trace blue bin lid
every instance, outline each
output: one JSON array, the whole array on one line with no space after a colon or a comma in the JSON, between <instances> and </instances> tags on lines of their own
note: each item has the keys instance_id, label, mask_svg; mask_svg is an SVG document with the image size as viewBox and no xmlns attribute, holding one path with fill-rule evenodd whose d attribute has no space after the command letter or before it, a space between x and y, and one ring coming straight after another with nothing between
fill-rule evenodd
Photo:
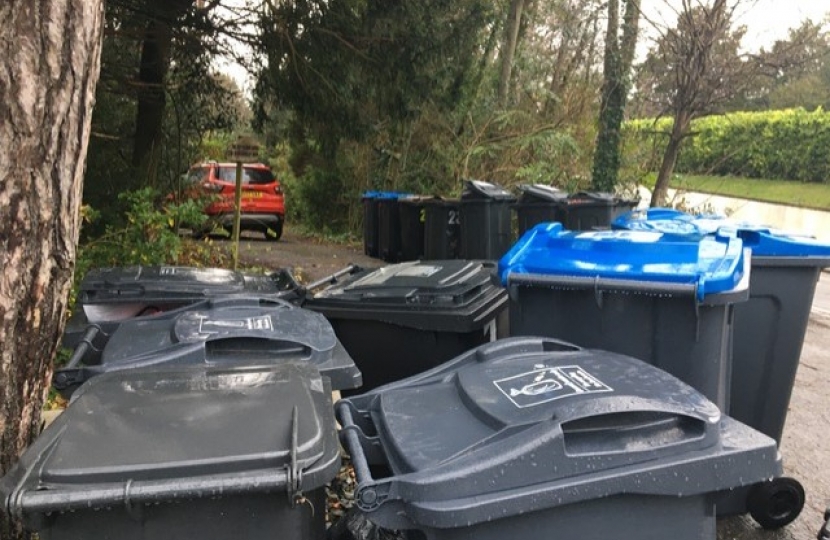
<instances>
[{"instance_id":1,"label":"blue bin lid","mask_svg":"<svg viewBox=\"0 0 830 540\"><path fill-rule=\"evenodd\" d=\"M695 216L669 208L653 208L644 211L640 210L627 213L614 220L611 228L633 231L651 231L684 238L688 240L697 240L707 235L718 234L725 236L736 236L743 240L744 246L750 248L755 257L830 257L830 244L819 241L812 237L788 232L749 222L737 222L720 215L712 214Z\"/></svg>"},{"instance_id":2,"label":"blue bin lid","mask_svg":"<svg viewBox=\"0 0 830 540\"><path fill-rule=\"evenodd\" d=\"M412 194L399 192L389 191L367 191L362 194L362 199L395 199L412 196Z\"/></svg>"},{"instance_id":3,"label":"blue bin lid","mask_svg":"<svg viewBox=\"0 0 830 540\"><path fill-rule=\"evenodd\" d=\"M744 275L744 253L742 240L738 237L718 234L691 241L681 237L653 231L627 231L619 230L583 232L565 230L560 223L539 224L526 233L499 262L499 273L502 283L506 286L519 275L572 277L571 282L584 282L605 280L609 283L626 284L635 290L659 292L664 288L666 292L685 290L694 292L698 300L703 300L706 295L732 291L737 288Z\"/></svg>"},{"instance_id":4,"label":"blue bin lid","mask_svg":"<svg viewBox=\"0 0 830 540\"><path fill-rule=\"evenodd\" d=\"M750 248L754 256L763 257L819 257L826 258L830 257L830 244L824 243L810 236L794 234L779 230L742 224L722 226L719 230L723 235L731 228L737 236L742 239L745 246Z\"/></svg>"}]
</instances>

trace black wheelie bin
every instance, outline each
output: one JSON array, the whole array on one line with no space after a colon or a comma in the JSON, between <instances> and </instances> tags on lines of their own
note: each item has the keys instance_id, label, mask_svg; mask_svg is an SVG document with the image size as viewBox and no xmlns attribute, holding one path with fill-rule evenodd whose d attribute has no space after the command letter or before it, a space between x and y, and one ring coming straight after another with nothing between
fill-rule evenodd
<instances>
[{"instance_id":1,"label":"black wheelie bin","mask_svg":"<svg viewBox=\"0 0 830 540\"><path fill-rule=\"evenodd\" d=\"M410 197L411 194L391 192L393 193L385 193L377 199L378 209L378 252L377 256L381 259L388 262L397 262L401 259L402 237L401 222L399 200L404 197Z\"/></svg>"},{"instance_id":2,"label":"black wheelie bin","mask_svg":"<svg viewBox=\"0 0 830 540\"><path fill-rule=\"evenodd\" d=\"M424 260L440 260L455 259L459 257L461 251L460 240L460 202L456 199L432 199L424 202Z\"/></svg>"},{"instance_id":3,"label":"black wheelie bin","mask_svg":"<svg viewBox=\"0 0 830 540\"><path fill-rule=\"evenodd\" d=\"M361 373L337 338L329 322L321 315L283 301L252 297L230 297L209 300L155 316L123 321L109 339L96 363L87 363L82 352L73 357L67 366L55 370L52 386L68 399L80 385L91 378L107 372L140 369L154 369L177 365L243 367L258 367L291 362L312 364L330 379L334 390L358 388L361 384Z\"/></svg>"},{"instance_id":4,"label":"black wheelie bin","mask_svg":"<svg viewBox=\"0 0 830 540\"><path fill-rule=\"evenodd\" d=\"M509 249L513 242L510 208L516 199L513 194L496 184L475 180L466 180L464 185L460 200L461 238L461 259L472 259L497 260Z\"/></svg>"},{"instance_id":5,"label":"black wheelie bin","mask_svg":"<svg viewBox=\"0 0 830 540\"><path fill-rule=\"evenodd\" d=\"M548 185L536 184L534 185L523 185L518 188L522 192L514 206L517 214L518 233L520 237L528 230L540 223L554 222L567 223L567 207L568 193Z\"/></svg>"},{"instance_id":6,"label":"black wheelie bin","mask_svg":"<svg viewBox=\"0 0 830 540\"><path fill-rule=\"evenodd\" d=\"M438 199L435 197L417 196L399 198L398 202L400 218L400 226L401 244L400 249L401 261L409 261L418 260L424 257L426 210L425 208L429 201Z\"/></svg>"},{"instance_id":7,"label":"black wheelie bin","mask_svg":"<svg viewBox=\"0 0 830 540\"><path fill-rule=\"evenodd\" d=\"M610 227L612 222L616 217L633 209L639 204L639 199L625 199L610 193L581 191L569 195L567 202L566 227L571 230L587 230L606 229Z\"/></svg>"},{"instance_id":8,"label":"black wheelie bin","mask_svg":"<svg viewBox=\"0 0 830 540\"><path fill-rule=\"evenodd\" d=\"M378 257L378 199L383 192L377 191L367 191L362 194L361 199L363 210L363 230L364 254L371 257Z\"/></svg>"},{"instance_id":9,"label":"black wheelie bin","mask_svg":"<svg viewBox=\"0 0 830 540\"><path fill-rule=\"evenodd\" d=\"M477 348L429 372L336 403L336 413L342 427L340 437L354 464L357 480L356 503L367 518L383 528L419 531L427 540L561 538L566 539L715 540L715 493L780 474L781 468L774 440L722 414L713 403L681 381L636 359L604 351L588 350L554 339L526 337L506 339Z\"/></svg>"},{"instance_id":10,"label":"black wheelie bin","mask_svg":"<svg viewBox=\"0 0 830 540\"><path fill-rule=\"evenodd\" d=\"M85 338L90 346L85 359L90 362L97 358L108 337L122 321L136 317L149 316L186 306L206 299L235 294L249 294L268 295L294 301L298 300L300 288L289 271L284 269L268 274L243 273L219 268L202 268L175 266L136 266L90 269L80 284L77 302L72 315L67 323L63 338L63 346L74 350ZM91 325L96 327L94 341L85 336Z\"/></svg>"},{"instance_id":11,"label":"black wheelie bin","mask_svg":"<svg viewBox=\"0 0 830 540\"><path fill-rule=\"evenodd\" d=\"M304 307L322 313L331 323L337 335L363 375L363 389L368 389L424 371L476 346L506 334L507 296L505 291L493 283L491 275L495 268L495 264L476 261L451 260L410 262L359 272L307 298Z\"/></svg>"},{"instance_id":12,"label":"black wheelie bin","mask_svg":"<svg viewBox=\"0 0 830 540\"><path fill-rule=\"evenodd\" d=\"M257 370L200 367L113 372L95 378L78 391L71 405L39 437L0 482L1 511L12 514L44 540L226 540L232 538L257 539L321 540L325 538L325 484L334 478L341 464L328 380L310 365L285 364Z\"/></svg>"}]
</instances>

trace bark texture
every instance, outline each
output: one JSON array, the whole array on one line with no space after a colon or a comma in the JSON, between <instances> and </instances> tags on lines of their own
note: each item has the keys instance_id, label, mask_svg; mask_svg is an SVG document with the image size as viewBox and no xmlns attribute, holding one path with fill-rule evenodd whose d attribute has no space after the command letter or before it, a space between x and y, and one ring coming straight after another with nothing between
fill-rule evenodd
<instances>
[{"instance_id":1,"label":"bark texture","mask_svg":"<svg viewBox=\"0 0 830 540\"><path fill-rule=\"evenodd\" d=\"M500 106L504 107L507 103L513 64L522 20L522 13L524 6L524 0L511 0L510 9L505 31L503 46L501 53L501 65L498 90L498 101Z\"/></svg>"},{"instance_id":2,"label":"bark texture","mask_svg":"<svg viewBox=\"0 0 830 540\"><path fill-rule=\"evenodd\" d=\"M63 317L75 262L83 173L93 104L100 63L103 10L103 0L1 0L0 9L0 103L0 327L0 475L4 474L37 433L52 362L63 327ZM0 512L0 538L7 540L22 537L15 524L3 520Z\"/></svg>"}]
</instances>

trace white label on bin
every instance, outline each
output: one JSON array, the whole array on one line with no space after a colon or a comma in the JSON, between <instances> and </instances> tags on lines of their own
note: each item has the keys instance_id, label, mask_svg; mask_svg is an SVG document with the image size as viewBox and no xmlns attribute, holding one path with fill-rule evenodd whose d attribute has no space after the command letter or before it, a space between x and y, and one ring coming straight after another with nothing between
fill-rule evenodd
<instances>
[{"instance_id":1,"label":"white label on bin","mask_svg":"<svg viewBox=\"0 0 830 540\"><path fill-rule=\"evenodd\" d=\"M166 275L175 275L177 272L177 267L166 266L162 266L159 270L159 275L165 276Z\"/></svg>"},{"instance_id":2,"label":"white label on bin","mask_svg":"<svg viewBox=\"0 0 830 540\"><path fill-rule=\"evenodd\" d=\"M272 331L273 327L270 315L264 315L264 316L239 319L216 319L202 318L200 321L199 333L204 334L214 334L231 329L240 330L263 330Z\"/></svg>"},{"instance_id":3,"label":"white label on bin","mask_svg":"<svg viewBox=\"0 0 830 540\"><path fill-rule=\"evenodd\" d=\"M663 237L663 233L647 231L635 231L614 230L610 231L600 231L582 232L574 236L578 239L624 241L640 243L651 243L659 241Z\"/></svg>"},{"instance_id":4,"label":"white label on bin","mask_svg":"<svg viewBox=\"0 0 830 540\"><path fill-rule=\"evenodd\" d=\"M506 378L494 381L497 388L518 408L525 408L545 403L569 396L614 391L611 387L605 384L579 366L574 365L551 368L540 366L534 370Z\"/></svg>"}]
</instances>

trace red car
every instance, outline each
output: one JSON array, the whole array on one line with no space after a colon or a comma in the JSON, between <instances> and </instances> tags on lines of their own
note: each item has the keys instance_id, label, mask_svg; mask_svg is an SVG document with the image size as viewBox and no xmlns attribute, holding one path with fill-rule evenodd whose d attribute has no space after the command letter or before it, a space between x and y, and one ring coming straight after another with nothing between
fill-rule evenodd
<instances>
[{"instance_id":1,"label":"red car","mask_svg":"<svg viewBox=\"0 0 830 540\"><path fill-rule=\"evenodd\" d=\"M282 236L285 213L284 195L280 184L269 167L263 164L243 164L241 211L240 229L262 231L267 239L278 240ZM220 226L230 231L233 227L236 172L236 163L205 162L191 167L187 176L187 185L198 186L209 194L218 195L204 210L209 217L209 227Z\"/></svg>"}]
</instances>

